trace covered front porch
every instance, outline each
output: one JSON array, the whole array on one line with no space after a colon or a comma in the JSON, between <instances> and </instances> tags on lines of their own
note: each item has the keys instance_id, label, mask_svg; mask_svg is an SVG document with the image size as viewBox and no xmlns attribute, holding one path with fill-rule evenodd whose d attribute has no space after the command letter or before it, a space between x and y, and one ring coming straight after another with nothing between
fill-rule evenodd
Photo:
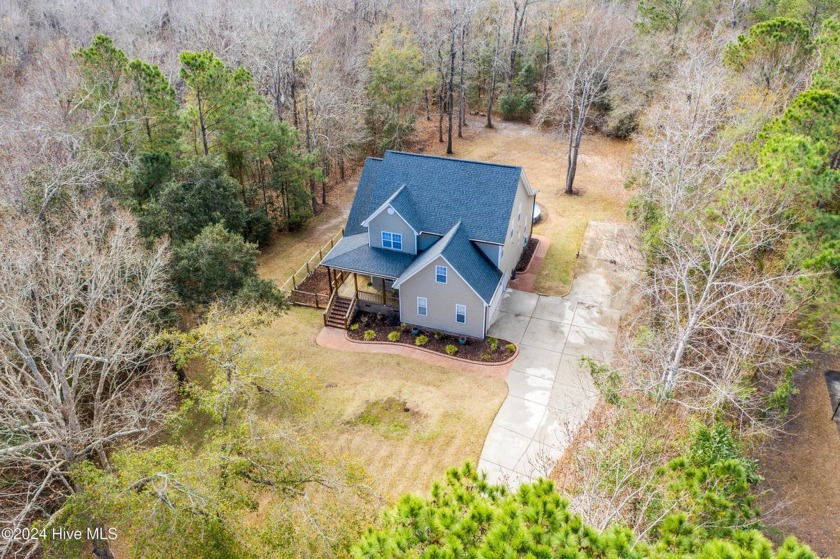
<instances>
[{"instance_id":1,"label":"covered front porch","mask_svg":"<svg viewBox=\"0 0 840 559\"><path fill-rule=\"evenodd\" d=\"M352 271L335 269L327 267L330 289L330 298L324 316L325 325L343 328L347 328L358 310L374 312L399 313L399 291L392 288L393 278L379 277Z\"/></svg>"},{"instance_id":2,"label":"covered front porch","mask_svg":"<svg viewBox=\"0 0 840 559\"><path fill-rule=\"evenodd\" d=\"M411 263L416 255L404 252L369 247L367 233L343 237L323 260L321 264L327 268L330 288L330 300L325 317L325 325L347 328L357 309L371 310L375 312L399 312L399 295L392 287L393 283Z\"/></svg>"}]
</instances>

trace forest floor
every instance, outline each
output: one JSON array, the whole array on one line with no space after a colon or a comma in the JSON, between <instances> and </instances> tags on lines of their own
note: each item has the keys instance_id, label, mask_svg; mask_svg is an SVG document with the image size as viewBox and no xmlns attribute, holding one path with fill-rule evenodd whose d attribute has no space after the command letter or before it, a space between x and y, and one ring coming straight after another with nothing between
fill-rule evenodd
<instances>
[{"instance_id":1,"label":"forest floor","mask_svg":"<svg viewBox=\"0 0 840 559\"><path fill-rule=\"evenodd\" d=\"M767 534L777 540L780 534L794 535L809 546L822 557L840 558L840 455L840 438L835 423L830 420L832 410L824 374L825 369L840 370L840 358L821 355L814 359L813 365L796 376L795 380L799 393L792 397L790 405L791 420L785 425L783 433L773 438L761 452L759 472L766 478L760 504L766 512L764 520L768 527Z\"/></svg>"},{"instance_id":2,"label":"forest floor","mask_svg":"<svg viewBox=\"0 0 840 559\"><path fill-rule=\"evenodd\" d=\"M319 398L312 417L331 448L363 466L371 476L375 490L389 501L407 492L424 492L449 469L469 460L477 463L487 431L508 391L504 380L467 372L460 373L394 355L353 353L322 349L314 341L323 324L321 311L295 307L262 334L261 345L278 359L311 375L318 388ZM578 250L589 220L626 221L625 208L629 194L623 187L623 171L629 164L629 144L596 136L584 139L576 184L580 195L564 196L565 148L562 138L523 124L499 122L494 130L484 128L482 119L470 116L463 139L454 138L454 157L522 165L537 194L545 215L533 232L551 238L551 246L537 281L538 292L564 295L569 289ZM259 274L281 284L344 226L360 171L356 170L328 193L328 206L301 232L281 235L261 254ZM435 123L420 119L415 142L405 150L442 155L446 146L437 142ZM378 409L395 400L403 403L411 422L389 417L372 423L366 420L369 409Z\"/></svg>"}]
</instances>

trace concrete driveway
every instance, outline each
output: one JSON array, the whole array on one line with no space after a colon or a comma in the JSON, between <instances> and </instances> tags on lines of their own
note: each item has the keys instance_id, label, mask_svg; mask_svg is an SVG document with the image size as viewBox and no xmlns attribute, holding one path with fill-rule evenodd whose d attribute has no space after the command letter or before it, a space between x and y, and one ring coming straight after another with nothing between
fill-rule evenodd
<instances>
[{"instance_id":1,"label":"concrete driveway","mask_svg":"<svg viewBox=\"0 0 840 559\"><path fill-rule=\"evenodd\" d=\"M481 454L479 468L486 472L490 481L506 483L511 488L549 474L576 432L597 403L599 394L581 358L585 356L604 363L611 357L622 311L633 301L633 280L641 264L641 257L635 247L633 230L630 226L590 221L582 246L573 288L567 297L553 297L513 290L506 293L497 319L488 331L489 335L513 341L519 345L520 351L507 378L509 393L490 429Z\"/></svg>"}]
</instances>

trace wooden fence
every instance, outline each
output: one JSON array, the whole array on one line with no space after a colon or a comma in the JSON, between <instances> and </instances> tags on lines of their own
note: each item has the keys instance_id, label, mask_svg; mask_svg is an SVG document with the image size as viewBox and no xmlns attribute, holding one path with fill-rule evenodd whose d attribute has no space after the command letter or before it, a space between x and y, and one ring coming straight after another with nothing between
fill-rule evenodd
<instances>
[{"instance_id":1,"label":"wooden fence","mask_svg":"<svg viewBox=\"0 0 840 559\"><path fill-rule=\"evenodd\" d=\"M298 286L314 273L321 263L323 259L342 237L344 233L344 228L335 235L316 252L293 274L288 279L279 289L286 294L294 304L305 306L311 306L317 308L325 308L329 297L329 293L325 294L299 290ZM293 295L299 295L295 298Z\"/></svg>"}]
</instances>

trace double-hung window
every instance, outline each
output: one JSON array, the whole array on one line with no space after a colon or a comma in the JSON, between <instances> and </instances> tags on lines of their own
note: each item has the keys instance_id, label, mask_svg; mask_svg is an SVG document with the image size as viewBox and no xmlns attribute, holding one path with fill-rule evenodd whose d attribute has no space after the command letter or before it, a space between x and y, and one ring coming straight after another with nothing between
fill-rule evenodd
<instances>
[{"instance_id":1,"label":"double-hung window","mask_svg":"<svg viewBox=\"0 0 840 559\"><path fill-rule=\"evenodd\" d=\"M402 234L387 232L383 231L381 235L382 235L382 247L384 248L396 250L402 250Z\"/></svg>"},{"instance_id":2,"label":"double-hung window","mask_svg":"<svg viewBox=\"0 0 840 559\"><path fill-rule=\"evenodd\" d=\"M436 266L436 272L435 274L436 278L436 282L438 283L447 284L447 268L444 266Z\"/></svg>"},{"instance_id":3,"label":"double-hung window","mask_svg":"<svg viewBox=\"0 0 840 559\"><path fill-rule=\"evenodd\" d=\"M457 304L455 305L456 317L456 322L460 324L466 324L466 305Z\"/></svg>"},{"instance_id":4,"label":"double-hung window","mask_svg":"<svg viewBox=\"0 0 840 559\"><path fill-rule=\"evenodd\" d=\"M418 316L427 316L427 298L423 297L417 297L417 312Z\"/></svg>"}]
</instances>

